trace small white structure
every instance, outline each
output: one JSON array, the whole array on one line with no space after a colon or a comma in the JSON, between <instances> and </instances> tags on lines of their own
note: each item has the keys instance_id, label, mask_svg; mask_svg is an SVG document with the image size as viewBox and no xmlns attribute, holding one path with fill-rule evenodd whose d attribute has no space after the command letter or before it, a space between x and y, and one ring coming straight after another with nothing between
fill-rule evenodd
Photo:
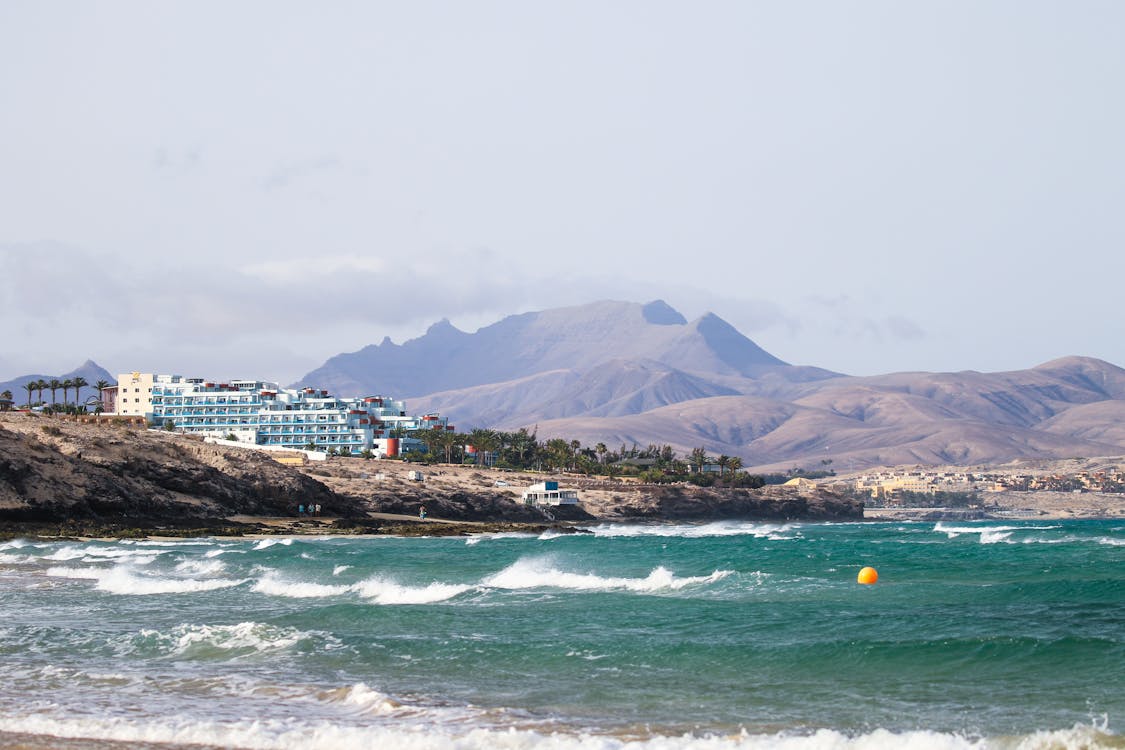
<instances>
[{"instance_id":1,"label":"small white structure","mask_svg":"<svg viewBox=\"0 0 1125 750\"><path fill-rule=\"evenodd\" d=\"M579 498L577 490L559 490L557 481L545 481L530 486L522 494L523 503L530 505L546 505L553 506L578 504Z\"/></svg>"},{"instance_id":2,"label":"small white structure","mask_svg":"<svg viewBox=\"0 0 1125 750\"><path fill-rule=\"evenodd\" d=\"M414 470L409 471L407 476L410 481L424 481L424 474L420 471Z\"/></svg>"}]
</instances>

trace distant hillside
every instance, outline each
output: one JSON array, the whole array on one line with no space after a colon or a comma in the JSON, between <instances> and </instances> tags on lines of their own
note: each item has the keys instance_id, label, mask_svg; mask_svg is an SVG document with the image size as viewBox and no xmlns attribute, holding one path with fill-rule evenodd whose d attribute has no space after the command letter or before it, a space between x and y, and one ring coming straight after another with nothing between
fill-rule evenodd
<instances>
[{"instance_id":1,"label":"distant hillside","mask_svg":"<svg viewBox=\"0 0 1125 750\"><path fill-rule=\"evenodd\" d=\"M673 371L723 377L753 378L774 370L790 370L795 378L829 377L832 372L791 368L717 317L709 314L691 323L661 300L646 304L605 301L587 305L514 315L472 333L461 332L445 320L434 325L422 336L399 345L387 340L352 353L335 356L294 384L324 386L343 397L384 393L406 398L522 379L555 371L583 374L609 362L652 362Z\"/></svg>"},{"instance_id":2,"label":"distant hillside","mask_svg":"<svg viewBox=\"0 0 1125 750\"><path fill-rule=\"evenodd\" d=\"M102 379L116 384L116 376L112 375L92 360L87 360L76 369L60 375L32 374L21 376L5 382L0 382L0 393L8 389L12 392L14 401L18 404L26 404L27 392L24 388L25 384L31 381L44 380L48 382L53 379L63 380L70 379L80 376L90 384L82 389L83 398L94 392L93 384ZM49 401L50 396L48 391L44 391L44 398ZM61 398L61 391L56 395Z\"/></svg>"},{"instance_id":3,"label":"distant hillside","mask_svg":"<svg viewBox=\"0 0 1125 750\"><path fill-rule=\"evenodd\" d=\"M560 436L590 444L627 445L669 444L684 454L701 445L712 453L740 456L747 466L774 468L807 467L861 468L874 465L995 463L1019 459L1125 454L1125 370L1101 360L1073 356L1016 372L898 373L871 377L847 377L818 368L786 365L712 313L690 322L662 301L646 304L607 302L512 316L470 335L442 321L421 337L397 346L389 341L335 357L300 381L346 395L385 393L409 398L410 411L446 413L461 430L479 426L510 430L526 427L537 430L540 438Z\"/></svg>"}]
</instances>

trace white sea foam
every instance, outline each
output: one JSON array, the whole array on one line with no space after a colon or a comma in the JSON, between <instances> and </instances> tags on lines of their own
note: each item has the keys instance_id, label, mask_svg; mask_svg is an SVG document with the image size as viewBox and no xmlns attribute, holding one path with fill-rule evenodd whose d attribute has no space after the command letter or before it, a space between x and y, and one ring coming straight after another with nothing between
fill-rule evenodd
<instances>
[{"instance_id":1,"label":"white sea foam","mask_svg":"<svg viewBox=\"0 0 1125 750\"><path fill-rule=\"evenodd\" d=\"M938 521L933 528L934 532L945 533L951 539L963 534L977 534L1020 531L1039 530L1051 530L1061 528L1057 525L1037 526L1012 526L1008 525L994 526L965 526L951 525Z\"/></svg>"},{"instance_id":2,"label":"white sea foam","mask_svg":"<svg viewBox=\"0 0 1125 750\"><path fill-rule=\"evenodd\" d=\"M290 538L284 538L282 539L262 539L257 542L251 550L263 550L276 545L291 546L294 540Z\"/></svg>"},{"instance_id":3,"label":"white sea foam","mask_svg":"<svg viewBox=\"0 0 1125 750\"><path fill-rule=\"evenodd\" d=\"M435 582L422 586L404 585L391 580L374 577L352 584L325 584L284 579L274 571L269 571L252 586L253 591L272 596L291 598L327 598L353 594L378 604L429 604L447 600L473 588L473 585Z\"/></svg>"},{"instance_id":4,"label":"white sea foam","mask_svg":"<svg viewBox=\"0 0 1125 750\"><path fill-rule=\"evenodd\" d=\"M216 542L212 541L193 539L186 539L184 540L122 540L119 544L135 544L136 546L161 547L173 547L212 546Z\"/></svg>"},{"instance_id":5,"label":"white sea foam","mask_svg":"<svg viewBox=\"0 0 1125 750\"><path fill-rule=\"evenodd\" d=\"M80 568L68 566L53 566L46 569L45 574L50 577L54 577L80 579L98 579L106 572L106 568L96 568L88 567Z\"/></svg>"},{"instance_id":6,"label":"white sea foam","mask_svg":"<svg viewBox=\"0 0 1125 750\"><path fill-rule=\"evenodd\" d=\"M179 625L167 633L148 629L139 632L134 643L153 642L169 655L182 656L193 650L204 648L227 652L239 651L257 654L288 650L304 639L316 638L322 640L329 636L309 633L294 629L253 622L243 622L232 625Z\"/></svg>"},{"instance_id":7,"label":"white sea foam","mask_svg":"<svg viewBox=\"0 0 1125 750\"><path fill-rule=\"evenodd\" d=\"M56 566L46 569L46 576L81 579L88 579L97 581L95 588L109 593L127 595L142 595L197 592L207 591L240 585L246 580L217 579L170 578L137 573L129 568L121 566L110 568Z\"/></svg>"},{"instance_id":8,"label":"white sea foam","mask_svg":"<svg viewBox=\"0 0 1125 750\"><path fill-rule=\"evenodd\" d=\"M12 549L20 549L28 545L28 541L21 539L15 539L0 543L0 551Z\"/></svg>"},{"instance_id":9,"label":"white sea foam","mask_svg":"<svg viewBox=\"0 0 1125 750\"><path fill-rule=\"evenodd\" d=\"M172 578L144 575L137 575L125 568L114 568L104 572L98 579L97 589L111 593L126 595L144 595L200 592L233 587L243 583L248 579L210 579Z\"/></svg>"},{"instance_id":10,"label":"white sea foam","mask_svg":"<svg viewBox=\"0 0 1125 750\"><path fill-rule=\"evenodd\" d=\"M399 584L393 581L376 578L369 578L350 587L361 596L380 604L427 604L448 600L475 587L471 585L434 582L424 586L408 586Z\"/></svg>"},{"instance_id":11,"label":"white sea foam","mask_svg":"<svg viewBox=\"0 0 1125 750\"><path fill-rule=\"evenodd\" d=\"M588 591L593 590L626 590L640 592L654 592L664 590L678 590L691 585L712 583L732 574L730 570L716 570L709 575L679 578L672 572L662 566L655 568L645 578L605 577L588 573L576 573L563 571L554 566L549 560L542 558L520 559L501 571L484 579L482 584L489 587L513 590L543 588L557 588Z\"/></svg>"},{"instance_id":12,"label":"white sea foam","mask_svg":"<svg viewBox=\"0 0 1125 750\"><path fill-rule=\"evenodd\" d=\"M342 573L352 568L352 566L348 565L338 565L334 567L332 574L334 576L338 576Z\"/></svg>"},{"instance_id":13,"label":"white sea foam","mask_svg":"<svg viewBox=\"0 0 1125 750\"><path fill-rule=\"evenodd\" d=\"M31 560L35 559L30 556L5 553L0 553L0 564L14 564L33 561Z\"/></svg>"},{"instance_id":14,"label":"white sea foam","mask_svg":"<svg viewBox=\"0 0 1125 750\"><path fill-rule=\"evenodd\" d=\"M226 567L225 563L219 560L209 559L211 560L186 560L176 565L175 571L191 575L213 575L222 572Z\"/></svg>"},{"instance_id":15,"label":"white sea foam","mask_svg":"<svg viewBox=\"0 0 1125 750\"><path fill-rule=\"evenodd\" d=\"M402 704L383 693L371 688L364 683L361 682L346 688L340 688L321 694L322 699L343 704L357 708L364 714L384 716L392 714L401 709Z\"/></svg>"},{"instance_id":16,"label":"white sea foam","mask_svg":"<svg viewBox=\"0 0 1125 750\"><path fill-rule=\"evenodd\" d=\"M595 536L608 537L675 537L692 538L738 536L752 536L758 538L783 539L797 538L787 534L796 527L789 524L768 524L740 521L722 521L698 525L688 524L604 524L590 528Z\"/></svg>"},{"instance_id":17,"label":"white sea foam","mask_svg":"<svg viewBox=\"0 0 1125 750\"><path fill-rule=\"evenodd\" d=\"M981 530L980 541L981 544L991 544L1008 542L1012 532L988 529Z\"/></svg>"},{"instance_id":18,"label":"white sea foam","mask_svg":"<svg viewBox=\"0 0 1125 750\"><path fill-rule=\"evenodd\" d=\"M253 591L269 595L290 598L321 598L341 595L349 591L350 587L346 585L329 585L306 582L295 582L283 580L274 573L269 573L257 581L252 587Z\"/></svg>"},{"instance_id":19,"label":"white sea foam","mask_svg":"<svg viewBox=\"0 0 1125 750\"><path fill-rule=\"evenodd\" d=\"M193 744L265 750L299 747L311 750L349 750L353 748L388 747L409 750L615 750L1097 750L1121 747L1121 737L1098 728L1080 727L995 739L969 737L958 734L927 731L893 732L880 728L854 737L826 728L811 734L750 734L659 736L636 739L582 733L542 732L526 729L496 729L460 727L453 723L432 723L424 728L377 723L353 724L325 721L276 720L236 721L192 720L180 717L146 720L117 717L58 717L38 713L0 716L0 731L55 737L138 743Z\"/></svg>"}]
</instances>

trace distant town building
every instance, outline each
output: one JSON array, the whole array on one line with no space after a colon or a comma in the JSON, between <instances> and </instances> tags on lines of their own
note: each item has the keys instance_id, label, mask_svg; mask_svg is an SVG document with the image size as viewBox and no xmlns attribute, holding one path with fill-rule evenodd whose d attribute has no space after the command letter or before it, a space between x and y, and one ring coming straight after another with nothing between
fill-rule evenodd
<instances>
[{"instance_id":1,"label":"distant town building","mask_svg":"<svg viewBox=\"0 0 1125 750\"><path fill-rule=\"evenodd\" d=\"M222 438L231 435L241 442L286 448L359 452L369 450L378 455L394 456L406 452L426 449L423 442L407 435L416 430L453 430L446 419L436 414L408 417L404 402L381 396L345 399L332 396L324 389L282 389L274 382L254 380L236 380L220 383L173 375L134 372L118 375L115 413L128 416L139 416L174 431Z\"/></svg>"},{"instance_id":2,"label":"distant town building","mask_svg":"<svg viewBox=\"0 0 1125 750\"><path fill-rule=\"evenodd\" d=\"M576 505L579 501L578 490L563 490L559 489L557 481L545 481L530 486L521 494L524 504L539 506L544 505L554 506L565 505Z\"/></svg>"}]
</instances>

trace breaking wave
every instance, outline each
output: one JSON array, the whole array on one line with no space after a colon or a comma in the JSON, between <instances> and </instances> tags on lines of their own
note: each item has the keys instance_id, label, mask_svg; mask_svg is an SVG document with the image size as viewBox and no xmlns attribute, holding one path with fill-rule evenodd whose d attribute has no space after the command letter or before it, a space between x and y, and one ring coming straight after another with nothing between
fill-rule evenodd
<instances>
[{"instance_id":1,"label":"breaking wave","mask_svg":"<svg viewBox=\"0 0 1125 750\"><path fill-rule=\"evenodd\" d=\"M565 572L553 566L550 561L540 558L520 560L482 581L485 586L512 590L542 588L557 588L586 591L597 590L625 590L639 592L655 592L665 590L678 590L687 586L711 583L722 579L734 572L729 570L717 570L706 576L685 577L681 578L662 566L655 568L645 578L605 577L594 574Z\"/></svg>"},{"instance_id":2,"label":"breaking wave","mask_svg":"<svg viewBox=\"0 0 1125 750\"><path fill-rule=\"evenodd\" d=\"M78 579L88 579L97 581L95 588L109 593L125 595L144 595L200 592L232 587L245 583L247 579L202 579L161 577L155 575L137 574L127 568L120 567L108 568L97 568L91 567L81 568L59 566L48 568L45 572L47 576Z\"/></svg>"},{"instance_id":3,"label":"breaking wave","mask_svg":"<svg viewBox=\"0 0 1125 750\"><path fill-rule=\"evenodd\" d=\"M226 658L283 651L290 649L303 641L314 641L338 646L338 641L329 635L305 632L289 627L281 627L255 622L243 622L232 625L180 625L167 632L145 629L130 638L130 645L137 649L153 649L165 656L200 658L212 654Z\"/></svg>"},{"instance_id":4,"label":"breaking wave","mask_svg":"<svg viewBox=\"0 0 1125 750\"><path fill-rule=\"evenodd\" d=\"M316 722L291 720L223 721L175 718L159 721L139 721L118 717L90 718L32 714L0 717L0 731L55 737L135 743L161 743L272 750L299 747L311 750L345 750L369 747L392 747L407 750L435 750L455 747L461 750L889 750L1099 750L1122 747L1122 738L1100 727L1078 726L1071 729L1041 731L1019 736L986 738L923 730L898 732L878 728L855 736L824 728L809 734L784 733L754 734L742 731L721 735L658 735L636 738L584 733L543 732L530 729L495 729L434 722L421 729L415 724ZM327 694L328 701L352 703L376 714L396 712L397 705L362 684Z\"/></svg>"},{"instance_id":5,"label":"breaking wave","mask_svg":"<svg viewBox=\"0 0 1125 750\"><path fill-rule=\"evenodd\" d=\"M740 521L723 521L697 525L689 524L603 524L590 529L597 537L676 537L691 538L745 536L781 540L797 538L800 534L792 534L797 526L789 524L768 524Z\"/></svg>"}]
</instances>

